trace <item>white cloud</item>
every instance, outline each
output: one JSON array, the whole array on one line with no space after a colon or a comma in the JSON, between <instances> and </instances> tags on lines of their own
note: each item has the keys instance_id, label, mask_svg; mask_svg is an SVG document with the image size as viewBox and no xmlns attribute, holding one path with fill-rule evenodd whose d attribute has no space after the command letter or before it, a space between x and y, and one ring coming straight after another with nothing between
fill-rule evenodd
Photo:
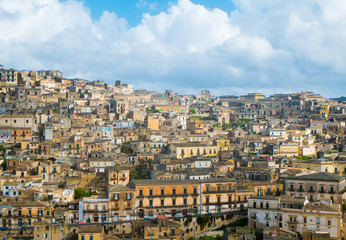
<instances>
[{"instance_id":1,"label":"white cloud","mask_svg":"<svg viewBox=\"0 0 346 240\"><path fill-rule=\"evenodd\" d=\"M144 14L141 22L138 26L130 27L125 19L119 17L114 13L105 11L99 20L92 20L90 12L80 1L70 0L62 2L57 0L0 0L0 63L8 67L31 69L59 69L71 77L77 76L89 79L102 79L109 82L119 79L132 83L137 87L158 90L170 88L184 92L206 88L212 89L215 93L226 94L243 94L247 92L261 91L265 93L311 90L316 90L329 96L343 94L345 89L346 35L346 4L341 0L326 1L318 0L309 2L276 0L258 1L236 1L236 10L229 13L216 9L208 9L201 5L194 4L188 0L180 0L165 11L156 15ZM138 1L138 7L148 6L148 1Z\"/></svg>"}]
</instances>

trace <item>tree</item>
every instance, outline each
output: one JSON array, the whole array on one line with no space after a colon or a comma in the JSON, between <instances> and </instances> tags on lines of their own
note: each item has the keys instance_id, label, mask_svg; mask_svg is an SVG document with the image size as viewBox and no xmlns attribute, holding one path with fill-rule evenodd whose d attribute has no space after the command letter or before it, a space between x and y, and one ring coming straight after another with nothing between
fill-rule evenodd
<instances>
[{"instance_id":1,"label":"tree","mask_svg":"<svg viewBox=\"0 0 346 240\"><path fill-rule=\"evenodd\" d=\"M134 150L130 147L128 143L123 143L121 147L121 152L127 154L133 154L134 152Z\"/></svg>"},{"instance_id":2,"label":"tree","mask_svg":"<svg viewBox=\"0 0 346 240\"><path fill-rule=\"evenodd\" d=\"M153 163L154 163L152 159L145 160L144 158L140 158L139 160L139 164L133 168L130 172L130 178L133 179L149 179L150 177L150 171L152 168Z\"/></svg>"},{"instance_id":3,"label":"tree","mask_svg":"<svg viewBox=\"0 0 346 240\"><path fill-rule=\"evenodd\" d=\"M0 152L2 152L2 156L4 160L3 161L1 164L1 167L4 169L2 170L6 170L7 163L6 156L6 148L2 145L0 145Z\"/></svg>"},{"instance_id":4,"label":"tree","mask_svg":"<svg viewBox=\"0 0 346 240\"><path fill-rule=\"evenodd\" d=\"M323 153L319 151L318 153L317 151L317 159L318 159L322 158L323 154Z\"/></svg>"},{"instance_id":5,"label":"tree","mask_svg":"<svg viewBox=\"0 0 346 240\"><path fill-rule=\"evenodd\" d=\"M79 188L75 188L77 189L74 189L74 199L79 199L83 197L90 197L91 195L87 190Z\"/></svg>"},{"instance_id":6,"label":"tree","mask_svg":"<svg viewBox=\"0 0 346 240\"><path fill-rule=\"evenodd\" d=\"M194 109L190 109L190 113L192 114L196 114L196 110Z\"/></svg>"}]
</instances>

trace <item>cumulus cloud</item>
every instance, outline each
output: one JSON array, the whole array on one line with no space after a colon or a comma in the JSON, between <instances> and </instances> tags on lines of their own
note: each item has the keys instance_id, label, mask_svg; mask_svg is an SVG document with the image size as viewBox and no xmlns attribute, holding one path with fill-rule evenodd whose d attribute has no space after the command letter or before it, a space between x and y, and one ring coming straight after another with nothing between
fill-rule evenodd
<instances>
[{"instance_id":1,"label":"cumulus cloud","mask_svg":"<svg viewBox=\"0 0 346 240\"><path fill-rule=\"evenodd\" d=\"M117 79L134 84L136 88L143 88L155 90L175 89L182 93L194 93L200 89L209 88L216 94L244 94L248 92L262 92L268 94L276 92L295 92L303 90L314 90L328 96L344 94L346 87L345 79L346 43L344 39L346 32L346 4L341 0L326 1L318 0L308 2L275 0L261 1L240 0L235 1L236 9L229 13L216 9L208 9L189 0L181 0L170 5L167 10L156 15L144 14L141 23L133 27L129 26L126 20L117 16L116 13L105 11L100 18L95 20L90 17L90 9L85 7L81 1L75 0L60 1L56 0L0 0L0 64L21 69L59 69L68 77L81 77L92 80L101 79L112 84ZM138 1L139 8L148 1Z\"/></svg>"}]
</instances>

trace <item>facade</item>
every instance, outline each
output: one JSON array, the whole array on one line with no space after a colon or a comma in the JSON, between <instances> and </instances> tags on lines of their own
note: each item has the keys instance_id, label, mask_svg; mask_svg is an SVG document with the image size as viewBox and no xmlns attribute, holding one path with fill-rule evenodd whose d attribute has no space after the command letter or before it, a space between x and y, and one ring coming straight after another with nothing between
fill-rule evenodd
<instances>
[{"instance_id":1,"label":"facade","mask_svg":"<svg viewBox=\"0 0 346 240\"><path fill-rule=\"evenodd\" d=\"M301 234L313 232L325 232L329 233L331 238L340 239L343 234L343 224L342 215L340 211L340 206L323 201L315 202L309 202L306 197L292 196L257 196L249 199L249 208L248 215L250 227L257 228L255 227L260 227L273 230L284 229L294 232L298 232Z\"/></svg>"},{"instance_id":2,"label":"facade","mask_svg":"<svg viewBox=\"0 0 346 240\"><path fill-rule=\"evenodd\" d=\"M178 143L176 144L172 144L171 147L172 154L178 159L187 158L195 156L201 156L208 157L217 156L218 152L217 146L203 144L197 143Z\"/></svg>"},{"instance_id":3,"label":"facade","mask_svg":"<svg viewBox=\"0 0 346 240\"><path fill-rule=\"evenodd\" d=\"M136 215L140 218L151 217L168 214L173 216L177 214L186 214L199 211L201 205L200 192L200 185L198 180L132 180L133 187L136 191L136 201L135 205L136 209Z\"/></svg>"},{"instance_id":4,"label":"facade","mask_svg":"<svg viewBox=\"0 0 346 240\"><path fill-rule=\"evenodd\" d=\"M325 172L320 172L306 175L291 177L285 179L285 195L300 196L307 197L310 201L314 201L319 200L324 198L329 200L335 203L342 203L344 198L343 194L343 190L345 187L345 178L337 175Z\"/></svg>"}]
</instances>

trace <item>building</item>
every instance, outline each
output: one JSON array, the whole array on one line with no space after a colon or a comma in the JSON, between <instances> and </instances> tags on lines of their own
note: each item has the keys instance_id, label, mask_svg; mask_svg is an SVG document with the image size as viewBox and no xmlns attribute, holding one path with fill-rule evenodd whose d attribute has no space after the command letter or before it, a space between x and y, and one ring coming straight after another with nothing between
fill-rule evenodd
<instances>
[{"instance_id":1,"label":"building","mask_svg":"<svg viewBox=\"0 0 346 240\"><path fill-rule=\"evenodd\" d=\"M335 203L342 203L344 198L345 177L325 172L319 172L306 175L287 177L285 180L285 194L287 195L307 197L310 201L314 201L322 199L327 199Z\"/></svg>"}]
</instances>

